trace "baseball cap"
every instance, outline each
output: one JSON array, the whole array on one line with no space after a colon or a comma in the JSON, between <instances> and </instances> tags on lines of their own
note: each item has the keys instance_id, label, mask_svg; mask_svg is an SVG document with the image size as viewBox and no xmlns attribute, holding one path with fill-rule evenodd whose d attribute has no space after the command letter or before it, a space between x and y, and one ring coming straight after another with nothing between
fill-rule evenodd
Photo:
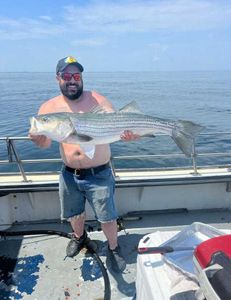
<instances>
[{"instance_id":1,"label":"baseball cap","mask_svg":"<svg viewBox=\"0 0 231 300\"><path fill-rule=\"evenodd\" d=\"M83 72L84 70L83 66L79 63L78 63L77 59L72 56L67 56L67 57L60 59L57 64L56 69L56 74L58 74L60 72L64 71L65 68L69 65L74 65L78 68L80 72Z\"/></svg>"}]
</instances>

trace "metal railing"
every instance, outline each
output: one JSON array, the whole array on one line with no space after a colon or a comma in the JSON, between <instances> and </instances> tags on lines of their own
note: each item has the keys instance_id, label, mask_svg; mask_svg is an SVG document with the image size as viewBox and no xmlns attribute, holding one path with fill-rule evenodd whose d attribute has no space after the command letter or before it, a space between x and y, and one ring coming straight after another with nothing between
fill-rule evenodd
<instances>
[{"instance_id":1,"label":"metal railing","mask_svg":"<svg viewBox=\"0 0 231 300\"><path fill-rule=\"evenodd\" d=\"M23 181L28 182L27 176L25 170L23 166L24 164L28 164L43 163L41 164L48 163L54 163L61 162L61 158L47 159L44 158L40 159L21 159L15 144L15 141L30 141L30 137L0 137L0 141L5 141L7 149L7 155L8 159L2 160L0 160L0 165L12 164L16 164L23 179Z\"/></svg>"},{"instance_id":2,"label":"metal railing","mask_svg":"<svg viewBox=\"0 0 231 300\"><path fill-rule=\"evenodd\" d=\"M7 159L3 160L0 160L0 165L7 164L16 164L23 179L26 183L28 181L26 172L24 168L24 164L29 164L42 163L40 164L49 163L61 163L61 158L51 158L45 159L47 158L29 159L21 159L15 144L15 141L20 141L31 142L29 137L0 137L0 142L5 142L7 149ZM179 153L175 154L171 153L171 154L144 155L115 156L112 157L111 164L115 174L115 170L114 163L117 160L150 159L168 159L181 158L185 158L185 155L183 153ZM191 158L191 166L195 175L199 174L198 173L198 167L197 162L200 157L210 158L219 157L231 157L231 152L223 152L197 153L196 150L195 144L194 142L193 151ZM225 135L230 136L230 142L231 140L231 132L218 132L216 133L201 133L200 136L213 136L220 135L218 136ZM231 165L226 164L227 167L231 167ZM164 134L159 134L159 136L164 136Z\"/></svg>"}]
</instances>

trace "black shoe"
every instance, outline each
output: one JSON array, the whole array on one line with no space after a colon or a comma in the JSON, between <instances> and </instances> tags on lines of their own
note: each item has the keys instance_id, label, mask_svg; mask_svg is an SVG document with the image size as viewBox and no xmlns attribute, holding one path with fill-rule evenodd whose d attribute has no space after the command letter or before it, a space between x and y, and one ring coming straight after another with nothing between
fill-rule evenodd
<instances>
[{"instance_id":1,"label":"black shoe","mask_svg":"<svg viewBox=\"0 0 231 300\"><path fill-rule=\"evenodd\" d=\"M68 244L66 250L66 255L69 257L73 257L78 254L83 247L87 239L87 234L85 230L83 234L78 240L74 235Z\"/></svg>"},{"instance_id":2,"label":"black shoe","mask_svg":"<svg viewBox=\"0 0 231 300\"><path fill-rule=\"evenodd\" d=\"M121 250L119 246L118 246L113 250L112 251L109 247L108 250L108 257L110 261L112 270L117 273L123 272L124 271L126 267L126 263L121 253Z\"/></svg>"}]
</instances>

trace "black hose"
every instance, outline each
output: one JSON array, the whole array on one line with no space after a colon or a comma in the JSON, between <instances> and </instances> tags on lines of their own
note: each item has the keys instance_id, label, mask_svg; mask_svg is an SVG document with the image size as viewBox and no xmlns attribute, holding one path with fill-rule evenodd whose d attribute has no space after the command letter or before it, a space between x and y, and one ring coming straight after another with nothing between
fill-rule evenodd
<instances>
[{"instance_id":1,"label":"black hose","mask_svg":"<svg viewBox=\"0 0 231 300\"><path fill-rule=\"evenodd\" d=\"M72 234L63 232L62 231L48 230L31 230L29 231L0 231L0 236L4 237L9 236L31 235L41 234L50 235L58 235L62 237L69 238L69 240L72 236ZM104 300L110 300L111 298L111 290L110 283L107 271L106 270L103 263L98 255L90 245L89 243L86 243L86 247L91 254L96 260L101 270L104 280L104 287L105 285L104 294Z\"/></svg>"}]
</instances>

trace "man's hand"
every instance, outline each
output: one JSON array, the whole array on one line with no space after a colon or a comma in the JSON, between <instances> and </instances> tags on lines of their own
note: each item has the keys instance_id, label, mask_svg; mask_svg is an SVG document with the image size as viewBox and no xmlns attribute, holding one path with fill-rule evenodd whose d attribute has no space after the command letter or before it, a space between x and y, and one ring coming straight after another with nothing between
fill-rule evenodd
<instances>
[{"instance_id":1,"label":"man's hand","mask_svg":"<svg viewBox=\"0 0 231 300\"><path fill-rule=\"evenodd\" d=\"M51 144L51 140L44 135L34 135L30 133L29 132L29 137L32 141L33 142L39 147L42 148L48 148Z\"/></svg>"},{"instance_id":2,"label":"man's hand","mask_svg":"<svg viewBox=\"0 0 231 300\"><path fill-rule=\"evenodd\" d=\"M136 134L135 135L132 131L128 130L125 130L121 136L120 135L121 139L121 140L126 141L131 141L140 139L140 135Z\"/></svg>"}]
</instances>

